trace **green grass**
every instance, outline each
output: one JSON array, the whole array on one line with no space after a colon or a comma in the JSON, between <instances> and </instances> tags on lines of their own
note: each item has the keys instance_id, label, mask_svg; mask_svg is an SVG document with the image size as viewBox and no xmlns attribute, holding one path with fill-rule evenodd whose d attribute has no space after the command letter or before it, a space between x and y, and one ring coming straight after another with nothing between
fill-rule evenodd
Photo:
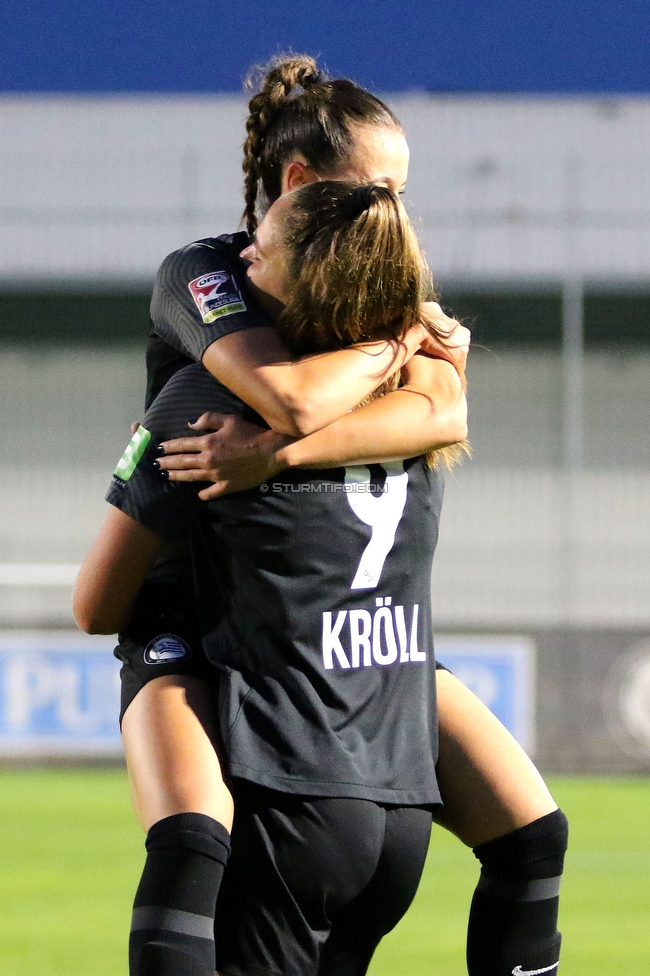
<instances>
[{"instance_id":1,"label":"green grass","mask_svg":"<svg viewBox=\"0 0 650 976\"><path fill-rule=\"evenodd\" d=\"M126 973L126 935L129 925L130 905L143 859L142 838L131 809L126 779L122 771L77 771L4 772L0 774L0 969L1 976L121 976Z\"/></svg>"},{"instance_id":2,"label":"green grass","mask_svg":"<svg viewBox=\"0 0 650 976\"><path fill-rule=\"evenodd\" d=\"M0 976L126 976L126 941L131 901L143 859L143 838L131 812L125 775L120 771L0 771ZM616 780L560 778L551 781L554 795L571 820L571 845L563 889L560 926L564 936L562 976L648 976L650 949L650 780ZM455 839L436 828L423 881L414 906L396 930L384 940L370 970L373 976L464 976L464 936L468 907L477 874L475 859Z\"/></svg>"}]
</instances>

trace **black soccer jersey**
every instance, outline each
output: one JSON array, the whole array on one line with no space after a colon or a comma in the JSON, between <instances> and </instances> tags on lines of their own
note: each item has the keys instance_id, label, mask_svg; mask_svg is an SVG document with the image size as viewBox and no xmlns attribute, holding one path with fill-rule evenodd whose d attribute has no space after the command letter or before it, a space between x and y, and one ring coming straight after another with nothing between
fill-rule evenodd
<instances>
[{"instance_id":1,"label":"black soccer jersey","mask_svg":"<svg viewBox=\"0 0 650 976\"><path fill-rule=\"evenodd\" d=\"M214 341L225 335L242 330L271 324L246 289L245 266L238 256L251 240L246 233L238 233L197 241L172 253L165 258L157 273L150 309L152 328L147 349L147 388L146 407L150 404L173 373L192 362L200 362L205 351Z\"/></svg>"},{"instance_id":2,"label":"black soccer jersey","mask_svg":"<svg viewBox=\"0 0 650 976\"><path fill-rule=\"evenodd\" d=\"M189 487L163 481L151 465L150 444L186 428L188 413L198 403L217 412L244 413L244 404L197 365L175 374L147 414L137 444L125 456L107 496L111 503L166 538L181 538L191 520L201 519L201 533L209 558L218 560L218 583L205 573L200 598L204 619L206 651L221 672L220 721L232 774L283 791L311 795L346 796L400 804L430 804L440 801L435 774L437 751L435 672L430 613L430 573L442 496L441 477L426 468L421 459L319 471L291 470L258 488L201 504ZM220 588L226 585L225 613Z\"/></svg>"},{"instance_id":3,"label":"black soccer jersey","mask_svg":"<svg viewBox=\"0 0 650 976\"><path fill-rule=\"evenodd\" d=\"M264 316L247 289L246 266L238 256L251 240L246 233L236 233L194 242L172 253L165 258L157 273L150 309L152 329L149 336L146 355L147 377L145 409L149 407L172 375L182 368L200 360L207 347L217 339L233 332L272 324ZM159 599L158 583L191 587L192 581L189 539L178 540L174 546L165 546L144 584L150 602ZM130 621L120 637L127 638L138 631L138 621ZM193 403L188 417L201 415L205 408L202 403ZM176 436L188 436L186 423L176 431Z\"/></svg>"}]
</instances>

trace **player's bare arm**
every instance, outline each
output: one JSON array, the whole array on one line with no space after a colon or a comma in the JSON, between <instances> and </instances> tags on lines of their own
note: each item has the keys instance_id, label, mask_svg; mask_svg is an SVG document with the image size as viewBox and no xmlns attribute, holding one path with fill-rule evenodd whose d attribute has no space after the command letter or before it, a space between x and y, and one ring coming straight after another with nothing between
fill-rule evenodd
<instances>
[{"instance_id":1,"label":"player's bare arm","mask_svg":"<svg viewBox=\"0 0 650 976\"><path fill-rule=\"evenodd\" d=\"M385 341L359 344L346 349L295 359L282 342L274 327L251 329L230 334L213 342L204 353L203 364L215 377L260 414L274 431L295 436L304 436L341 417L397 371L422 347L428 352L435 340L421 324L408 331L401 342Z\"/></svg>"},{"instance_id":2,"label":"player's bare arm","mask_svg":"<svg viewBox=\"0 0 650 976\"><path fill-rule=\"evenodd\" d=\"M154 556L162 544L161 537L117 508L111 507L93 544L80 569L73 592L73 613L80 628L90 634L113 634L121 630L126 622L133 603L144 581Z\"/></svg>"},{"instance_id":3,"label":"player's bare arm","mask_svg":"<svg viewBox=\"0 0 650 976\"><path fill-rule=\"evenodd\" d=\"M311 438L293 451L298 458L303 450L314 468L337 464L389 460L437 449L466 439L466 403L462 397L450 393L451 371L435 364L441 360L453 366L464 388L464 372L470 341L470 331L445 314L437 303L431 302L423 307L423 319L433 322L449 338L441 339L426 331L418 350L429 356L409 357L402 371L406 386L384 398L380 410L368 405L351 416L341 417L337 426L321 438ZM275 430L266 432L237 418L225 418L205 414L193 427L207 434L167 442L160 447L164 454L158 462L172 481L211 481L216 484L200 493L204 500L226 493L254 487L284 468L309 464L308 460L292 462L287 453L294 443ZM332 370L338 386L345 376L336 373L341 367L343 353L358 352L357 348L299 361L295 366L308 364L310 368L323 374ZM207 352L225 343L228 353L220 360L223 369L229 355L235 354L236 370L241 368L241 342L251 348L250 331L214 342ZM358 445L359 454L342 453L338 437L345 445ZM287 352L276 334L275 354ZM424 402L405 396L408 392L425 396ZM241 397L251 404L249 392ZM257 349L251 356L260 357Z\"/></svg>"},{"instance_id":4,"label":"player's bare arm","mask_svg":"<svg viewBox=\"0 0 650 976\"><path fill-rule=\"evenodd\" d=\"M448 362L418 355L413 360L412 380L399 389L375 400L308 438L287 445L278 452L278 462L288 467L318 468L343 465L379 463L422 455L464 441L467 436L467 404L458 373Z\"/></svg>"},{"instance_id":5,"label":"player's bare arm","mask_svg":"<svg viewBox=\"0 0 650 976\"><path fill-rule=\"evenodd\" d=\"M419 354L412 358L402 372L405 383L403 387L348 414L333 424L302 439L296 439L268 431L233 416L205 414L192 426L196 430L219 431L215 433L165 442L164 449L184 452L160 458L159 463L173 481L214 481L199 494L203 500L254 487L288 467L322 468L350 464L372 463L415 456L463 441L467 435L467 405L459 375L448 362Z\"/></svg>"}]
</instances>

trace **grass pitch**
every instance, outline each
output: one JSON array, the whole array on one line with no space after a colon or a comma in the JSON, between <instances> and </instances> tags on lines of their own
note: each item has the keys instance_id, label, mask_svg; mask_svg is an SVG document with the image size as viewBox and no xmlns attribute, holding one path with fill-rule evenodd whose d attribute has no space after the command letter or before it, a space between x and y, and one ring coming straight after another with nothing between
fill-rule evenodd
<instances>
[{"instance_id":1,"label":"grass pitch","mask_svg":"<svg viewBox=\"0 0 650 976\"><path fill-rule=\"evenodd\" d=\"M0 772L0 976L127 976L126 945L131 903L143 860L143 838L131 811L125 774L120 771L56 771ZM564 939L561 973L565 976L647 976L650 966L650 780L555 778L550 785L571 823L571 841L562 893L560 926ZM436 827L423 881L414 906L395 931L384 940L371 966L371 976L465 976L464 937L468 907L477 874L477 861L459 842Z\"/></svg>"}]
</instances>

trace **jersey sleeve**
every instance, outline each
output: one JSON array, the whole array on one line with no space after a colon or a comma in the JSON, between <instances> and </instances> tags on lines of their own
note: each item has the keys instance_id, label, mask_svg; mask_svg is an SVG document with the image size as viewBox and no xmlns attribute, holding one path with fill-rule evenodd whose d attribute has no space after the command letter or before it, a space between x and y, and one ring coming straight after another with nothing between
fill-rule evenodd
<instances>
[{"instance_id":1,"label":"jersey sleeve","mask_svg":"<svg viewBox=\"0 0 650 976\"><path fill-rule=\"evenodd\" d=\"M172 483L162 478L152 463L155 457L155 441L145 419L128 445L114 472L111 484L106 495L106 501L141 524L155 532L167 541L179 542L188 537L191 525L196 514L195 507L198 503L195 493L188 490L188 485Z\"/></svg>"},{"instance_id":2,"label":"jersey sleeve","mask_svg":"<svg viewBox=\"0 0 650 976\"><path fill-rule=\"evenodd\" d=\"M150 312L155 334L196 362L200 362L205 351L214 341L225 335L245 329L266 326L270 323L247 292L245 267L238 257L239 246L233 244L229 245L217 238L207 241L199 241L172 253L163 262L158 272L153 293Z\"/></svg>"},{"instance_id":3,"label":"jersey sleeve","mask_svg":"<svg viewBox=\"0 0 650 976\"><path fill-rule=\"evenodd\" d=\"M249 413L248 408L200 365L194 364L177 372L169 381L146 413L142 424L128 445L114 472L112 481L106 496L108 502L165 539L172 541L187 539L191 526L201 515L203 503L197 498L201 484L173 482L163 478L152 462L157 457L156 448L161 441L173 438L193 435L187 421L208 411L241 415Z\"/></svg>"}]
</instances>

